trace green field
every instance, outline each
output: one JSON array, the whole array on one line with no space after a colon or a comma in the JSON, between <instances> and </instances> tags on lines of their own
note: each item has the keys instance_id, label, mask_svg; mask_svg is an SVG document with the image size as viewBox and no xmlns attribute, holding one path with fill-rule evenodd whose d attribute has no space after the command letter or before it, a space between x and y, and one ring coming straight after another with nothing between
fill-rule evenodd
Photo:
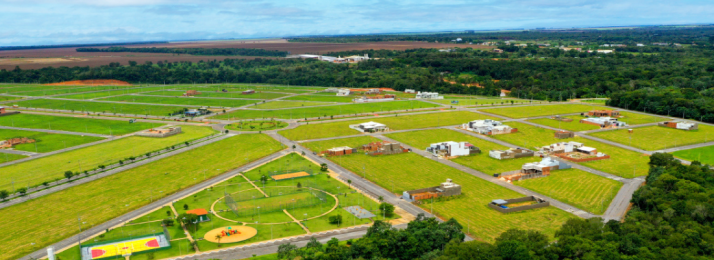
<instances>
[{"instance_id":1,"label":"green field","mask_svg":"<svg viewBox=\"0 0 714 260\"><path fill-rule=\"evenodd\" d=\"M521 169L521 167L524 163L539 161L541 158L530 157L507 160L500 160L489 157L488 154L490 150L504 150L509 148L507 147L459 132L454 130L444 129L429 130L406 132L392 134L386 135L388 137L419 149L424 150L432 143L451 141L459 142L466 141L481 149L481 153L476 155L459 157L451 160L453 161L479 171L489 174L499 173Z\"/></svg>"},{"instance_id":2,"label":"green field","mask_svg":"<svg viewBox=\"0 0 714 260\"><path fill-rule=\"evenodd\" d=\"M82 116L69 117L63 116L56 116L20 113L15 115L0 117L0 126L40 129L55 130L90 133L108 135L122 135L161 126L163 124L155 123L149 123L141 122L129 123L128 120L124 121L112 120L95 119Z\"/></svg>"},{"instance_id":3,"label":"green field","mask_svg":"<svg viewBox=\"0 0 714 260\"><path fill-rule=\"evenodd\" d=\"M127 104L103 102L77 101L73 101L50 99L36 99L18 102L17 105L23 107L77 111L110 114L124 114L143 115L166 116L177 111L183 111L184 107L180 106L153 105L137 104Z\"/></svg>"},{"instance_id":4,"label":"green field","mask_svg":"<svg viewBox=\"0 0 714 260\"><path fill-rule=\"evenodd\" d=\"M538 124L555 128L573 131L577 132L591 130L600 129L600 127L594 125L582 123L578 122L586 117L578 115L573 116L564 116L564 118L569 118L573 120L572 122L567 122L559 121L549 118L532 119L528 121Z\"/></svg>"},{"instance_id":5,"label":"green field","mask_svg":"<svg viewBox=\"0 0 714 260\"><path fill-rule=\"evenodd\" d=\"M555 105L550 105L528 106L517 107L497 108L479 110L481 111L511 118L521 118L565 114L587 112L591 110L602 109L609 109L604 107L579 104L559 104Z\"/></svg>"},{"instance_id":6,"label":"green field","mask_svg":"<svg viewBox=\"0 0 714 260\"><path fill-rule=\"evenodd\" d=\"M260 104L256 106L252 106L249 108L260 109L270 109L287 108L291 108L309 106L314 106L325 105L336 104L332 102L324 102L302 101L271 101L269 102Z\"/></svg>"},{"instance_id":7,"label":"green field","mask_svg":"<svg viewBox=\"0 0 714 260\"><path fill-rule=\"evenodd\" d=\"M8 96L4 96L0 95L0 101L5 101L21 99L21 97Z\"/></svg>"},{"instance_id":8,"label":"green field","mask_svg":"<svg viewBox=\"0 0 714 260\"><path fill-rule=\"evenodd\" d=\"M563 211L553 207L544 208L509 214L503 214L489 208L487 204L496 199L505 199L522 197L523 195L479 178L446 166L442 164L413 153L373 157L362 154L356 154L331 158L337 163L357 174L362 176L363 168L367 178L395 194L402 194L403 191L436 186L450 178L457 184L462 185L462 196L449 200L422 205L423 210L430 211L433 204L434 213L445 219L454 218L463 226L468 226L473 236L477 239L487 241L492 241L503 232L512 228L517 228L531 230L538 230L552 238L556 230L569 218L574 217ZM338 144L327 144L330 146Z\"/></svg>"},{"instance_id":9,"label":"green field","mask_svg":"<svg viewBox=\"0 0 714 260\"><path fill-rule=\"evenodd\" d=\"M326 102L345 102L347 103L352 102L353 99L357 97L358 96L337 96L333 93L330 95L321 94L301 95L290 97L283 99L284 100L294 100L305 101Z\"/></svg>"},{"instance_id":10,"label":"green field","mask_svg":"<svg viewBox=\"0 0 714 260\"><path fill-rule=\"evenodd\" d=\"M15 145L13 148L17 150L42 153L54 151L87 143L103 140L104 138L97 137L63 134L57 134L41 132L16 130L0 129L0 140L5 140L13 138L19 138L26 137L35 140L35 143L30 143Z\"/></svg>"},{"instance_id":11,"label":"green field","mask_svg":"<svg viewBox=\"0 0 714 260\"><path fill-rule=\"evenodd\" d=\"M204 177L210 178L231 170L269 154L267 148L280 149L279 143L266 135L247 134L236 136L188 151L94 181L57 192L0 210L0 215L5 216L14 215L20 212L34 212L41 208L52 207L41 214L26 214L22 217L5 219L0 225L4 235L0 238L0 249L3 253L0 259L14 259L50 244L75 235L78 231L77 218L81 217L83 223L81 228L85 229L137 209L155 200L204 181ZM52 227L52 232L47 232L47 227ZM212 165L207 170L206 165Z\"/></svg>"},{"instance_id":12,"label":"green field","mask_svg":"<svg viewBox=\"0 0 714 260\"><path fill-rule=\"evenodd\" d=\"M698 130L688 131L665 127L653 126L635 128L633 133L629 134L627 129L621 129L610 131L599 132L590 134L592 136L604 139L645 150L652 151L699 143L710 142L714 137L714 126L699 124Z\"/></svg>"},{"instance_id":13,"label":"green field","mask_svg":"<svg viewBox=\"0 0 714 260\"><path fill-rule=\"evenodd\" d=\"M240 93L240 91L236 92L217 92L214 90L209 90L205 91L201 89L195 88L189 88L189 90L197 90L201 94L194 96L197 98L205 97L224 98L247 99L265 99L263 100L273 99L290 95L290 94L279 93L263 92L258 92L253 94L249 94L245 95ZM142 93L143 95L166 96L181 96L187 91L169 90L159 91L152 92Z\"/></svg>"},{"instance_id":14,"label":"green field","mask_svg":"<svg viewBox=\"0 0 714 260\"><path fill-rule=\"evenodd\" d=\"M14 84L10 85L3 85L0 89L0 93L6 93L10 94L18 92L37 91L44 90L51 91L49 90L68 89L76 88L79 86L51 86L32 84Z\"/></svg>"},{"instance_id":15,"label":"green field","mask_svg":"<svg viewBox=\"0 0 714 260\"><path fill-rule=\"evenodd\" d=\"M54 89L47 89L37 90L29 89L21 91L14 92L13 94L17 95L28 96L39 96L56 95L77 93L98 91L117 90L127 88L132 88L135 86L75 86L70 88Z\"/></svg>"},{"instance_id":16,"label":"green field","mask_svg":"<svg viewBox=\"0 0 714 260\"><path fill-rule=\"evenodd\" d=\"M491 117L476 113L464 111L456 112L442 112L412 115L389 116L377 117L366 119L334 122L313 124L302 125L297 128L288 130L280 131L280 134L291 140L305 140L332 137L361 134L359 131L349 128L349 125L362 123L372 121L385 124L392 130L401 130L423 128L454 125L459 125L473 120L482 119L493 119Z\"/></svg>"},{"instance_id":17,"label":"green field","mask_svg":"<svg viewBox=\"0 0 714 260\"><path fill-rule=\"evenodd\" d=\"M281 121L242 121L236 123L230 124L225 126L226 129L240 131L259 131L272 130L284 128L288 126L288 123Z\"/></svg>"},{"instance_id":18,"label":"green field","mask_svg":"<svg viewBox=\"0 0 714 260\"><path fill-rule=\"evenodd\" d=\"M98 92L87 93L64 95L56 96L57 98L76 99L90 99L122 95L145 92L161 90L167 88L162 86L163 87L154 87L132 88L127 88L118 90L114 90Z\"/></svg>"},{"instance_id":19,"label":"green field","mask_svg":"<svg viewBox=\"0 0 714 260\"><path fill-rule=\"evenodd\" d=\"M165 138L155 138L134 136L62 153L36 159L0 168L0 190L11 190L13 179L16 185L31 186L40 184L45 181L51 181L58 178L64 178L64 171L80 171L93 169L99 165L107 165L132 156L137 156L191 140L207 136L216 132L209 127L187 126L182 126L183 133Z\"/></svg>"},{"instance_id":20,"label":"green field","mask_svg":"<svg viewBox=\"0 0 714 260\"><path fill-rule=\"evenodd\" d=\"M272 118L295 119L318 117L322 117L326 118L331 116L340 115L350 115L386 112L413 109L438 107L438 105L419 101L395 101L391 102L386 102L355 104L315 107L317 108L303 108L272 110L239 110L216 116L210 118L215 119L228 119L232 120L241 119L264 118Z\"/></svg>"},{"instance_id":21,"label":"green field","mask_svg":"<svg viewBox=\"0 0 714 260\"><path fill-rule=\"evenodd\" d=\"M658 122L667 121L668 119L664 117L635 113L622 111L620 113L622 117L617 120L625 122L629 125L637 125L641 124L654 123Z\"/></svg>"},{"instance_id":22,"label":"green field","mask_svg":"<svg viewBox=\"0 0 714 260\"><path fill-rule=\"evenodd\" d=\"M446 105L459 106L482 106L503 105L529 103L531 100L511 99L501 99L493 98L477 99L451 99L431 100L431 101L439 103ZM454 104L453 101L457 101L459 103ZM513 103L510 102L513 101Z\"/></svg>"},{"instance_id":23,"label":"green field","mask_svg":"<svg viewBox=\"0 0 714 260\"><path fill-rule=\"evenodd\" d=\"M620 182L589 173L576 169L565 169L551 172L550 176L513 182L514 185L523 187L553 198L568 204L587 211L597 215L603 214L623 184Z\"/></svg>"},{"instance_id":24,"label":"green field","mask_svg":"<svg viewBox=\"0 0 714 260\"><path fill-rule=\"evenodd\" d=\"M124 95L122 96L118 96L100 99L100 101L112 101L134 103L168 104L175 105L203 106L224 107L237 107L255 103L255 100L233 99L206 98L192 97L167 97L155 96L133 95Z\"/></svg>"},{"instance_id":25,"label":"green field","mask_svg":"<svg viewBox=\"0 0 714 260\"><path fill-rule=\"evenodd\" d=\"M520 130L516 133L491 136L494 138L531 149L535 149L558 142L569 141L573 141L582 143L587 146L597 148L597 150L611 156L610 159L581 163L582 165L603 171L612 174L627 178L631 178L639 176L647 176L649 167L648 164L650 156L614 146L579 137L567 139L556 139L554 136L554 131L518 122L509 122L507 124Z\"/></svg>"},{"instance_id":26,"label":"green field","mask_svg":"<svg viewBox=\"0 0 714 260\"><path fill-rule=\"evenodd\" d=\"M1 153L0 154L0 163L4 163L16 160L22 159L27 157L27 156L15 154Z\"/></svg>"},{"instance_id":27,"label":"green field","mask_svg":"<svg viewBox=\"0 0 714 260\"><path fill-rule=\"evenodd\" d=\"M672 154L675 156L686 160L693 161L698 161L704 164L714 165L714 150L714 146L707 146L693 149L677 151Z\"/></svg>"}]
</instances>

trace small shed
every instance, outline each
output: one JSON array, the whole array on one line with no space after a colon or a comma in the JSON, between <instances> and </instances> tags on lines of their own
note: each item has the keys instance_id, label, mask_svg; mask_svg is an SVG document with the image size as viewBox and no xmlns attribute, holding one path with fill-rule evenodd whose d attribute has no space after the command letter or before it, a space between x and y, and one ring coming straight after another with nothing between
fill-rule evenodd
<instances>
[{"instance_id":1,"label":"small shed","mask_svg":"<svg viewBox=\"0 0 714 260\"><path fill-rule=\"evenodd\" d=\"M194 209L186 211L186 214L194 214L198 216L198 221L195 223L206 222L211 220L208 217L208 213L206 209L198 208L196 209Z\"/></svg>"}]
</instances>

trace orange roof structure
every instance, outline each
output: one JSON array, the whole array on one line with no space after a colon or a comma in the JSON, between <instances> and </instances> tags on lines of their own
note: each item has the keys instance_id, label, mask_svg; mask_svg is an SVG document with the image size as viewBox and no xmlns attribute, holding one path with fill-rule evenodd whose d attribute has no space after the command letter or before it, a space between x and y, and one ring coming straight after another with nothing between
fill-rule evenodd
<instances>
[{"instance_id":1,"label":"orange roof structure","mask_svg":"<svg viewBox=\"0 0 714 260\"><path fill-rule=\"evenodd\" d=\"M208 214L207 210L199 208L197 209L190 210L185 212L188 214L194 214L198 216L206 215Z\"/></svg>"}]
</instances>

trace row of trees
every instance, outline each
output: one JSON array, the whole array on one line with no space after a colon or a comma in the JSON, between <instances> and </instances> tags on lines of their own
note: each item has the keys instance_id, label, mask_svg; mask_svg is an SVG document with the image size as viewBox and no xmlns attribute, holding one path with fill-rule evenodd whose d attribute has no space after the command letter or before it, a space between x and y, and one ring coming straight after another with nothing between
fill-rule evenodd
<instances>
[{"instance_id":1,"label":"row of trees","mask_svg":"<svg viewBox=\"0 0 714 260\"><path fill-rule=\"evenodd\" d=\"M289 54L289 52L284 51L247 48L181 48L151 47L135 48L119 47L97 48L90 48L86 47L76 49L77 52L127 52L150 53L170 53L174 54L205 55L237 56L256 56L279 57L283 57Z\"/></svg>"},{"instance_id":2,"label":"row of trees","mask_svg":"<svg viewBox=\"0 0 714 260\"><path fill-rule=\"evenodd\" d=\"M714 259L714 170L695 161L689 166L683 165L669 154L657 153L651 157L649 173L646 184L633 195L632 201L633 205L624 222L612 220L604 224L600 218L586 219L574 218L567 221L555 234L555 242L551 242L547 236L539 232L514 229L504 232L492 243L477 241L463 242L462 227L454 219L439 224L434 218L425 218L421 215L404 230L397 230L378 220L363 238L340 245L335 238L324 245L313 239L305 248L298 248L290 244L282 245L278 252L279 259L346 259L367 259L510 260L583 259Z\"/></svg>"}]
</instances>

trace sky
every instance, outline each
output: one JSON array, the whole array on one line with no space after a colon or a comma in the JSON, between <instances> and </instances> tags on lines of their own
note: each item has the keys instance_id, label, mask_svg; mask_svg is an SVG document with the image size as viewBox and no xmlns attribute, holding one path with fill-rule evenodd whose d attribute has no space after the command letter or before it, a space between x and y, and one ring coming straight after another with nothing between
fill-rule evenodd
<instances>
[{"instance_id":1,"label":"sky","mask_svg":"<svg viewBox=\"0 0 714 260\"><path fill-rule=\"evenodd\" d=\"M472 1L404 0L351 1L347 0L301 0L279 1L247 0L45 0L0 0L0 46L17 46L59 44L146 41L165 41L211 39L283 37L288 36L440 31L483 30L544 27L553 28L673 24L714 23L714 1L706 0L479 0Z\"/></svg>"}]
</instances>

